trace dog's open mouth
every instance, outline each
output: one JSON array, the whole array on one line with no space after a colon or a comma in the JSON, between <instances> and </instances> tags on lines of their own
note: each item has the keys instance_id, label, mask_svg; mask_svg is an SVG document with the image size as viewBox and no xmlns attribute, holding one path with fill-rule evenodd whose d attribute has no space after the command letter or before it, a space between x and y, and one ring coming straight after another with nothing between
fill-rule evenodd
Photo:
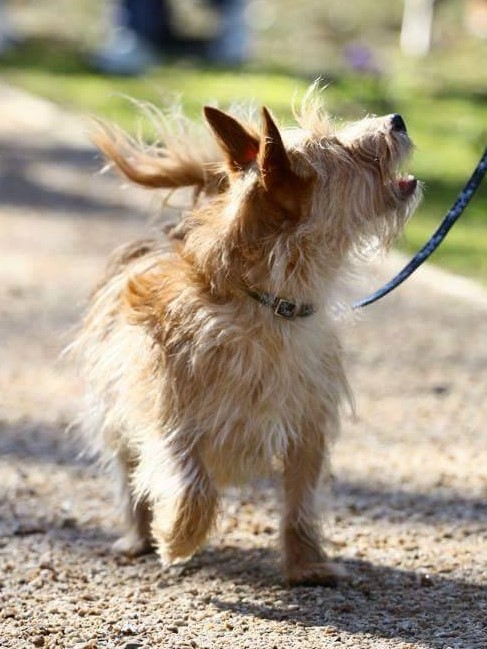
<instances>
[{"instance_id":1,"label":"dog's open mouth","mask_svg":"<svg viewBox=\"0 0 487 649\"><path fill-rule=\"evenodd\" d=\"M416 189L418 182L416 178L411 175L397 177L399 178L396 181L400 196L405 200L411 197L414 193Z\"/></svg>"}]
</instances>

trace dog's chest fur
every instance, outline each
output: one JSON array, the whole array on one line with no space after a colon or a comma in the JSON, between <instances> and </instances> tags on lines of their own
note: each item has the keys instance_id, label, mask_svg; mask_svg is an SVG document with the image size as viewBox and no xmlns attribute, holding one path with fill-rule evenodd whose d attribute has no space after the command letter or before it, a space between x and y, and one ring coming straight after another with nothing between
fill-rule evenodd
<instances>
[{"instance_id":1,"label":"dog's chest fur","mask_svg":"<svg viewBox=\"0 0 487 649\"><path fill-rule=\"evenodd\" d=\"M281 457L297 435L334 434L335 421L330 421L346 385L341 365L339 344L330 326L321 313L307 320L289 322L277 320L273 313L260 305L255 305L250 301L230 303L224 307L205 305L193 311L195 328L190 338L182 344L175 357L166 356L163 371L178 394L171 407L177 414L177 435L183 429L192 435L206 459L223 481L243 479L254 473L269 471L274 459Z\"/></svg>"}]
</instances>

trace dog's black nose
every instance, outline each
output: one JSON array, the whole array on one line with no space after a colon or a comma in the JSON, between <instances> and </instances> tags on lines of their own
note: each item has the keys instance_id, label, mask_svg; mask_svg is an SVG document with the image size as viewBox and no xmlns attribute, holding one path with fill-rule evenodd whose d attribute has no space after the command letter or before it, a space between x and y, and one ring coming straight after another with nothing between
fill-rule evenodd
<instances>
[{"instance_id":1,"label":"dog's black nose","mask_svg":"<svg viewBox=\"0 0 487 649\"><path fill-rule=\"evenodd\" d=\"M401 115L399 114L394 114L391 118L391 125L394 130L401 132L407 132L406 124L405 123Z\"/></svg>"}]
</instances>

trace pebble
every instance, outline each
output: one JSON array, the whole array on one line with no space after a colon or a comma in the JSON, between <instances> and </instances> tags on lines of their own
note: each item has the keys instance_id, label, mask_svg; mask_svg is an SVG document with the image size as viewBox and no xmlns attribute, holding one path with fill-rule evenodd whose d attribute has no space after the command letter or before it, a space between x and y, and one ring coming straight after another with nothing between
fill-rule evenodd
<instances>
[{"instance_id":1,"label":"pebble","mask_svg":"<svg viewBox=\"0 0 487 649\"><path fill-rule=\"evenodd\" d=\"M420 586L425 587L431 587L433 584L432 577L428 574L421 574L419 578L419 582Z\"/></svg>"},{"instance_id":2,"label":"pebble","mask_svg":"<svg viewBox=\"0 0 487 649\"><path fill-rule=\"evenodd\" d=\"M42 554L39 560L38 567L41 569L53 570L53 565L52 560L50 554Z\"/></svg>"},{"instance_id":3,"label":"pebble","mask_svg":"<svg viewBox=\"0 0 487 649\"><path fill-rule=\"evenodd\" d=\"M25 536L44 533L46 530L46 525L39 522L23 522L17 524L13 532L14 536Z\"/></svg>"},{"instance_id":4,"label":"pebble","mask_svg":"<svg viewBox=\"0 0 487 649\"><path fill-rule=\"evenodd\" d=\"M138 633L138 629L137 628L134 624L130 623L125 623L120 629L122 634L127 635L134 635Z\"/></svg>"}]
</instances>

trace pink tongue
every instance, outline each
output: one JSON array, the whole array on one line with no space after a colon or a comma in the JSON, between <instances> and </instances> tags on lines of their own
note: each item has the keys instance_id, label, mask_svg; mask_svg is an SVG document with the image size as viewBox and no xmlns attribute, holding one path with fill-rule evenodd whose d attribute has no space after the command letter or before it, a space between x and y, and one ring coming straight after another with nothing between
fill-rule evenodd
<instances>
[{"instance_id":1,"label":"pink tongue","mask_svg":"<svg viewBox=\"0 0 487 649\"><path fill-rule=\"evenodd\" d=\"M416 186L417 181L414 177L413 179L399 179L398 184L401 191L405 193L412 191Z\"/></svg>"}]
</instances>

